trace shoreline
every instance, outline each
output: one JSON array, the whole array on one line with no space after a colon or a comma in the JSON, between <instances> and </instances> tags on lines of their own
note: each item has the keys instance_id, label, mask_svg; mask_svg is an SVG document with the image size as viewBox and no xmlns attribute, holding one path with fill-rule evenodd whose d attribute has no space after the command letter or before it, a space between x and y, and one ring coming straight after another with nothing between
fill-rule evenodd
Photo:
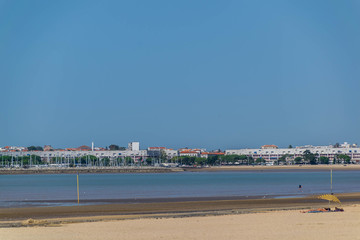
<instances>
[{"instance_id":1,"label":"shoreline","mask_svg":"<svg viewBox=\"0 0 360 240\"><path fill-rule=\"evenodd\" d=\"M275 240L291 238L295 240L314 239L334 239L339 240L358 239L359 234L360 204L347 204L343 206L345 212L304 213L298 209L264 209L252 212L222 211L209 213L203 212L196 214L175 214L169 215L159 214L139 216L129 215L120 219L116 215L87 217L48 219L29 219L19 222L9 222L0 226L0 234L4 239L21 240L75 239L82 240L95 240L99 239L116 240L120 239L135 240L151 240L166 239L170 240L187 239L206 239L210 240L227 239L249 239L260 240L264 239Z\"/></svg>"},{"instance_id":2,"label":"shoreline","mask_svg":"<svg viewBox=\"0 0 360 240\"><path fill-rule=\"evenodd\" d=\"M163 202L141 203L117 203L93 205L47 207L4 208L2 208L0 214L0 227L18 227L23 226L23 221L29 219L34 219L38 221L45 219L47 224L98 221L102 221L108 219L118 220L148 218L157 218L159 217L166 218L200 216L207 216L250 213L254 213L266 211L291 210L296 210L323 207L328 206L328 202L323 200L317 199L316 196L309 196L298 198L248 199L226 199L219 200L189 199L189 201L179 201ZM335 195L342 201L342 206L352 204L360 204L360 193L344 193ZM334 206L339 206L336 204L331 204Z\"/></svg>"},{"instance_id":3,"label":"shoreline","mask_svg":"<svg viewBox=\"0 0 360 240\"><path fill-rule=\"evenodd\" d=\"M13 169L0 169L0 175L10 175L41 174L78 174L76 173L83 174L102 174L125 173L165 173L178 172L182 172L183 170L179 168L164 168L156 167L152 168L148 167L129 167L125 168L121 167L101 167L97 168L93 167L80 167L78 168L33 168L25 169L21 168Z\"/></svg>"},{"instance_id":4,"label":"shoreline","mask_svg":"<svg viewBox=\"0 0 360 240\"><path fill-rule=\"evenodd\" d=\"M360 165L294 165L272 166L251 166L241 165L239 166L216 166L197 168L199 167L193 167L185 168L179 167L175 168L157 167L90 167L68 168L34 168L26 169L20 168L0 169L0 175L32 174L93 174L136 173L166 173L189 172L213 172L230 171L239 172L246 171L244 172L269 171L331 171L329 169L345 171L360 171Z\"/></svg>"},{"instance_id":5,"label":"shoreline","mask_svg":"<svg viewBox=\"0 0 360 240\"><path fill-rule=\"evenodd\" d=\"M239 166L214 166L207 168L184 168L184 171L193 171L198 172L207 171L211 172L222 171L330 171L331 169L335 170L348 171L346 170L355 171L360 170L360 165L285 165L265 166L261 166L255 165L253 166L241 165Z\"/></svg>"},{"instance_id":6,"label":"shoreline","mask_svg":"<svg viewBox=\"0 0 360 240\"><path fill-rule=\"evenodd\" d=\"M198 197L182 197L160 198L139 198L117 199L84 199L80 200L80 204L77 204L77 201L73 199L57 200L30 200L16 201L15 203L20 203L22 205L13 206L9 204L9 207L5 206L0 206L0 210L14 208L12 209L21 208L29 208L56 207L79 206L91 206L98 205L121 204L130 204L163 203L191 202L208 201L238 200L272 199L276 199L299 198L310 197L314 195L308 195L304 194L302 195L291 195L285 196L281 195L247 196L220 196ZM6 202L15 202L13 201L3 201Z\"/></svg>"}]
</instances>

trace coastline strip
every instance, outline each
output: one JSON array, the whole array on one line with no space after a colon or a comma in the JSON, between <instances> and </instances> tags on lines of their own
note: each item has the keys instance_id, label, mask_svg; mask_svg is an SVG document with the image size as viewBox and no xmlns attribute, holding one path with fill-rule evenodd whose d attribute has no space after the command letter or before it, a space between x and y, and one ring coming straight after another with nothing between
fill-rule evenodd
<instances>
[{"instance_id":1,"label":"coastline strip","mask_svg":"<svg viewBox=\"0 0 360 240\"><path fill-rule=\"evenodd\" d=\"M138 203L136 204L114 204L75 206L51 207L8 208L1 209L0 216L0 227L8 226L12 222L20 221L28 219L62 219L63 223L67 219L72 219L77 218L87 222L95 217L100 217L102 219L109 217L120 219L138 218L164 216L173 217L178 216L182 217L186 216L213 215L223 214L246 213L275 210L304 209L327 206L328 203L313 196L311 197L276 199L260 199L226 200L219 200L199 201L177 202ZM337 194L344 204L356 204L360 202L360 193Z\"/></svg>"},{"instance_id":2,"label":"coastline strip","mask_svg":"<svg viewBox=\"0 0 360 240\"><path fill-rule=\"evenodd\" d=\"M26 169L22 168L12 168L6 169L4 168L0 169L0 175L30 174L78 174L76 173L85 174L94 174L117 173L171 173L187 171L190 172L206 172L229 171L244 171L248 172L267 171L280 171L278 172L287 171L289 172L294 171L329 171L332 169L336 171L360 171L360 164L358 165L294 165L272 166L248 166L244 165L236 166L222 166L200 167L191 167L183 168L179 167L175 168L157 167L90 167L68 168L30 168Z\"/></svg>"}]
</instances>

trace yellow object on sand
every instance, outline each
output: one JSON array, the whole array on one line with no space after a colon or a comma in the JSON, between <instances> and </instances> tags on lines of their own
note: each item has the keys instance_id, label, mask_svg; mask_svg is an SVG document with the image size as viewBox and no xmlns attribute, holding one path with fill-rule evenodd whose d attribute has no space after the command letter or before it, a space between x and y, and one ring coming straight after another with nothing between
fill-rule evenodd
<instances>
[{"instance_id":1,"label":"yellow object on sand","mask_svg":"<svg viewBox=\"0 0 360 240\"><path fill-rule=\"evenodd\" d=\"M323 194L325 195L321 195L317 198L321 199L335 202L340 203L341 203L339 199L334 195L328 194Z\"/></svg>"}]
</instances>

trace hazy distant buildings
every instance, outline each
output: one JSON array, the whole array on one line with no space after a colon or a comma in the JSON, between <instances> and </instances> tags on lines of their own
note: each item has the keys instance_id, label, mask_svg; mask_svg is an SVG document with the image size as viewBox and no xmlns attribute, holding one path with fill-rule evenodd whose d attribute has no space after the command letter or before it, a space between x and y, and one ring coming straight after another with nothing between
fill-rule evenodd
<instances>
[{"instance_id":1,"label":"hazy distant buildings","mask_svg":"<svg viewBox=\"0 0 360 240\"><path fill-rule=\"evenodd\" d=\"M263 149L278 149L278 146L274 145L264 145L260 148Z\"/></svg>"},{"instance_id":2,"label":"hazy distant buildings","mask_svg":"<svg viewBox=\"0 0 360 240\"><path fill-rule=\"evenodd\" d=\"M90 151L92 150L89 146L83 145L77 148L67 148L64 150L69 151Z\"/></svg>"},{"instance_id":3,"label":"hazy distant buildings","mask_svg":"<svg viewBox=\"0 0 360 240\"><path fill-rule=\"evenodd\" d=\"M342 154L347 155L351 158L352 161L360 162L360 149L357 145L353 144L351 145L345 142L346 143L336 146L331 145L329 146L310 146L312 145L301 146L294 148L278 148L274 145L265 145L258 149L238 149L226 150L225 153L227 155L245 155L253 157L255 159L261 158L268 162L272 162L277 160L285 155L292 159L298 157L302 157L305 151L309 151L314 154L318 157L326 157L332 160L338 155Z\"/></svg>"},{"instance_id":4,"label":"hazy distant buildings","mask_svg":"<svg viewBox=\"0 0 360 240\"><path fill-rule=\"evenodd\" d=\"M176 157L200 157L207 158L211 156L217 156L221 158L224 155L245 155L253 158L254 160L261 159L268 163L272 163L280 159L291 162L298 157L302 158L305 152L309 151L314 154L317 158L324 157L328 158L331 162L335 159L338 159L339 155L346 155L350 157L352 162L360 163L360 148L355 144L344 143L327 146L313 146L309 145L292 148L280 148L275 145L264 145L259 148L249 149L231 149L224 152L218 151L206 151L206 149L197 149L181 148L177 150L171 149L164 147L150 147L145 150L140 150L140 142L130 142L126 150L110 150L103 148L84 145L76 148L56 149L52 148L51 145L44 145L44 152L33 147L28 149L24 147L8 146L0 148L0 156L24 156L35 155L40 156L43 160L48 161L54 158L61 158L72 159L90 155L100 159L108 158L109 160L120 158L124 159L129 157L136 162L140 160L143 161L149 158L153 158L167 161Z\"/></svg>"},{"instance_id":5,"label":"hazy distant buildings","mask_svg":"<svg viewBox=\"0 0 360 240\"><path fill-rule=\"evenodd\" d=\"M179 151L179 156L183 156L196 157L200 157L202 151L203 153L204 149L203 150L201 149L193 149L183 148L185 149L181 149L177 150Z\"/></svg>"},{"instance_id":6,"label":"hazy distant buildings","mask_svg":"<svg viewBox=\"0 0 360 240\"><path fill-rule=\"evenodd\" d=\"M165 147L150 147L147 149L147 153L148 157L153 158L163 158L170 159L174 157L178 156L178 151L173 149L168 149Z\"/></svg>"},{"instance_id":7,"label":"hazy distant buildings","mask_svg":"<svg viewBox=\"0 0 360 240\"><path fill-rule=\"evenodd\" d=\"M26 147L10 146L6 146L2 148L0 148L0 152L18 152L27 151L27 148Z\"/></svg>"},{"instance_id":8,"label":"hazy distant buildings","mask_svg":"<svg viewBox=\"0 0 360 240\"><path fill-rule=\"evenodd\" d=\"M223 152L202 152L200 155L200 157L205 158L207 158L211 156L222 156L226 154Z\"/></svg>"},{"instance_id":9,"label":"hazy distant buildings","mask_svg":"<svg viewBox=\"0 0 360 240\"><path fill-rule=\"evenodd\" d=\"M139 151L140 149L140 143L138 142L132 142L128 143L128 150L131 151Z\"/></svg>"},{"instance_id":10,"label":"hazy distant buildings","mask_svg":"<svg viewBox=\"0 0 360 240\"><path fill-rule=\"evenodd\" d=\"M45 145L43 149L43 151L53 151L54 150L51 145Z\"/></svg>"}]
</instances>

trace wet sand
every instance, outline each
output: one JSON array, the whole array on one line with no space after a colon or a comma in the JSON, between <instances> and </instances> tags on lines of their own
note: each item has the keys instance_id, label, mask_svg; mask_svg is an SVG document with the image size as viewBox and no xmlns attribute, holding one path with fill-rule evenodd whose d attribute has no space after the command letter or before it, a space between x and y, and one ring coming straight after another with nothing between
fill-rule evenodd
<instances>
[{"instance_id":1,"label":"wet sand","mask_svg":"<svg viewBox=\"0 0 360 240\"><path fill-rule=\"evenodd\" d=\"M228 239L266 239L270 240L287 239L320 239L333 240L350 239L359 239L360 230L359 226L360 222L360 205L343 205L345 212L307 213L302 213L298 210L293 210L259 211L254 213L232 214L217 216L173 217L169 218L160 215L155 218L143 218L116 220L110 218L104 219L97 217L93 217L88 221L92 220L96 222L85 222L73 224L63 224L61 223L44 225L45 221L42 222L43 226L29 227L33 223L37 221L24 221L24 226L13 228L10 227L0 228L0 239L15 240L55 240L66 239L89 240L101 239L112 240L118 239L137 240L168 239L166 240L179 239L205 239L209 240Z\"/></svg>"},{"instance_id":2,"label":"wet sand","mask_svg":"<svg viewBox=\"0 0 360 240\"><path fill-rule=\"evenodd\" d=\"M68 206L56 207L37 207L15 208L4 208L0 209L0 226L18 226L21 221L28 219L48 219L51 223L52 219L58 222L60 218L62 222L67 222L67 218L73 221L77 218L81 221L87 221L95 217L118 219L139 218L159 216L167 217L180 216L217 215L236 213L246 213L273 210L296 209L304 209L327 206L327 202L316 198L316 196L308 196L310 197L296 198L268 199L248 199L208 200L192 198L187 201L182 201L142 203L138 203L124 204L118 203L98 205ZM360 202L360 193L349 193L347 194L336 194L344 204L355 204Z\"/></svg>"},{"instance_id":3,"label":"wet sand","mask_svg":"<svg viewBox=\"0 0 360 240\"><path fill-rule=\"evenodd\" d=\"M116 204L58 207L4 208L0 210L0 239L19 240L49 240L71 239L86 240L105 239L109 240L116 239L138 240L143 239L149 240L156 239L265 239L273 240L278 239L359 239L360 229L360 204L360 193L349 193L345 194L337 194L346 212L312 213L301 213L300 210L330 206L327 201L318 199L314 196L299 198L269 199L234 199L222 200L188 199L189 201L162 202L127 204ZM331 203L332 208L340 205Z\"/></svg>"}]
</instances>

